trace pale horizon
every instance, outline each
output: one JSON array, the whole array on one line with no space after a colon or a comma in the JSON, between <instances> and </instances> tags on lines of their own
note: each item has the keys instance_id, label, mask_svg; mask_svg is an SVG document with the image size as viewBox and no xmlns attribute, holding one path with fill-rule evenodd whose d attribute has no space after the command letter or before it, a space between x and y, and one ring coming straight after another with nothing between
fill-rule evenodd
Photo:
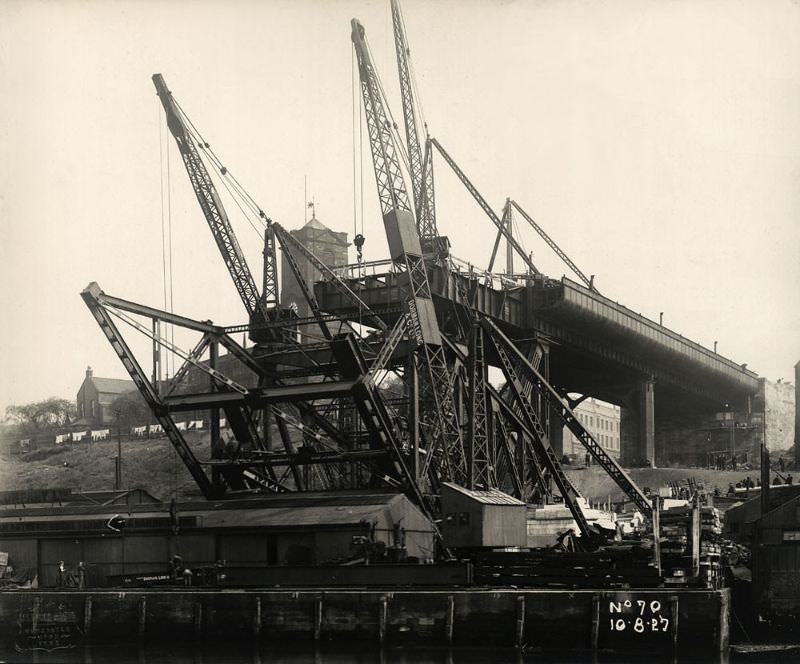
<instances>
[{"instance_id":1,"label":"pale horizon","mask_svg":"<svg viewBox=\"0 0 800 664\"><path fill-rule=\"evenodd\" d=\"M773 381L793 382L800 349L800 4L789 0L758 3L715 0L577 2L482 0L402 1L418 90L430 129L499 214L507 195L518 201L596 284L602 294L657 322L662 310L666 327L712 350ZM0 363L0 410L53 396L74 399L89 364L97 377L128 377L82 301L79 292L94 280L109 294L163 309L162 180L168 181L173 255L173 296L175 313L227 325L244 322L245 314L187 180L150 78L160 72L182 106L224 162L273 219L291 230L303 225L306 201L313 197L320 221L336 231L365 231L365 260L385 259L387 252L367 143L362 146L363 172L354 171L352 16L360 18L398 124L401 114L388 0L269 2L180 2L6 1L0 5L0 70L8 102L0 108L0 214L3 236L0 275L8 347ZM451 238L454 255L486 268L496 230L440 158L435 163L439 230ZM518 217L522 241L544 273L559 279L568 269ZM261 239L223 196L251 270L261 282Z\"/></svg>"}]
</instances>

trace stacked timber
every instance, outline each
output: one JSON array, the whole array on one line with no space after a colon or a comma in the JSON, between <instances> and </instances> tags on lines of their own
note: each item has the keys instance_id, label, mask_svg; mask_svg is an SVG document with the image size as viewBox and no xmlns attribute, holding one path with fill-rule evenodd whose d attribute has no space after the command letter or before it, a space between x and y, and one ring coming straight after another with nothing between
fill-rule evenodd
<instances>
[{"instance_id":1,"label":"stacked timber","mask_svg":"<svg viewBox=\"0 0 800 664\"><path fill-rule=\"evenodd\" d=\"M470 555L476 583L480 585L514 587L566 588L637 588L658 587L662 585L662 580L656 569L650 565L652 553L638 545L608 546L594 552L567 552L551 549L534 549L519 551L481 551Z\"/></svg>"},{"instance_id":2,"label":"stacked timber","mask_svg":"<svg viewBox=\"0 0 800 664\"><path fill-rule=\"evenodd\" d=\"M693 569L692 530L693 507L688 505L673 508L663 511L660 516L661 523L660 544L663 567L668 585L686 586L690 585L708 588L720 588L723 582L723 575L721 562L722 546L722 525L719 509L708 506L698 508L699 526L699 569Z\"/></svg>"},{"instance_id":3,"label":"stacked timber","mask_svg":"<svg viewBox=\"0 0 800 664\"><path fill-rule=\"evenodd\" d=\"M722 523L720 511L713 507L706 506L700 508L700 582L704 587L715 589L724 586L724 577L722 559L723 540L722 535Z\"/></svg>"}]
</instances>

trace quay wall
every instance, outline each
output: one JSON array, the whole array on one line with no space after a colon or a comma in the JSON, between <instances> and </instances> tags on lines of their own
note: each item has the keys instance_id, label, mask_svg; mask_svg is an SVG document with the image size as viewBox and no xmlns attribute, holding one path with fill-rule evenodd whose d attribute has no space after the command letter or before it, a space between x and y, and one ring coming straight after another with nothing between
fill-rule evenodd
<instances>
[{"instance_id":1,"label":"quay wall","mask_svg":"<svg viewBox=\"0 0 800 664\"><path fill-rule=\"evenodd\" d=\"M729 590L614 590L468 589L454 588L401 590L320 589L72 591L21 590L0 592L0 651L48 649L81 645L171 643L232 640L260 644L295 642L324 644L351 643L387 647L486 647L584 651L720 653L728 650Z\"/></svg>"}]
</instances>

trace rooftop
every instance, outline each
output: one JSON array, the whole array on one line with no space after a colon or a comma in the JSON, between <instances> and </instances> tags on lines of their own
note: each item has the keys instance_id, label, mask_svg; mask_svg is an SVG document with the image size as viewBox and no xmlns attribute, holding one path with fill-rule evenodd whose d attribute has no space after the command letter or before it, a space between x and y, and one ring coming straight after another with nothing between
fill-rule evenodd
<instances>
[{"instance_id":1,"label":"rooftop","mask_svg":"<svg viewBox=\"0 0 800 664\"><path fill-rule=\"evenodd\" d=\"M497 489L483 490L471 490L446 481L442 486L446 487L458 493L465 495L482 504L495 505L508 505L525 506L527 504Z\"/></svg>"}]
</instances>

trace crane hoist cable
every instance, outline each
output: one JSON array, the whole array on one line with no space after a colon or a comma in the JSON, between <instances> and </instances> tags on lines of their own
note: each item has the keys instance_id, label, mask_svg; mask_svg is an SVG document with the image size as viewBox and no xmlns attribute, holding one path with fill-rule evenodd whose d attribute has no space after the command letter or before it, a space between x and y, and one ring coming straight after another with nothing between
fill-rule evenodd
<instances>
[{"instance_id":1,"label":"crane hoist cable","mask_svg":"<svg viewBox=\"0 0 800 664\"><path fill-rule=\"evenodd\" d=\"M266 215L263 210L233 174L223 163L204 136L200 132L181 106L173 97L175 105L190 131L191 136L197 145L209 158L210 163L219 175L220 179L234 202L240 210L250 225L261 239L263 233ZM261 229L257 226L254 220L262 224ZM249 209L249 213L243 208L242 204Z\"/></svg>"},{"instance_id":2,"label":"crane hoist cable","mask_svg":"<svg viewBox=\"0 0 800 664\"><path fill-rule=\"evenodd\" d=\"M160 172L160 185L161 219L162 264L163 284L164 310L168 312L167 269L166 234L165 203L164 196L164 147L163 132L161 120L161 106L157 107L158 114L159 140Z\"/></svg>"},{"instance_id":3,"label":"crane hoist cable","mask_svg":"<svg viewBox=\"0 0 800 664\"><path fill-rule=\"evenodd\" d=\"M161 199L162 254L162 264L164 291L164 309L173 312L174 303L173 253L172 248L173 241L171 211L171 177L169 140L167 140L165 150L161 118L161 107L159 103L158 111ZM166 371L169 376L174 372L174 359L173 355L167 355ZM170 325L166 330L171 336L174 344L174 329ZM166 208L164 193L165 187L167 192L166 201Z\"/></svg>"}]
</instances>

